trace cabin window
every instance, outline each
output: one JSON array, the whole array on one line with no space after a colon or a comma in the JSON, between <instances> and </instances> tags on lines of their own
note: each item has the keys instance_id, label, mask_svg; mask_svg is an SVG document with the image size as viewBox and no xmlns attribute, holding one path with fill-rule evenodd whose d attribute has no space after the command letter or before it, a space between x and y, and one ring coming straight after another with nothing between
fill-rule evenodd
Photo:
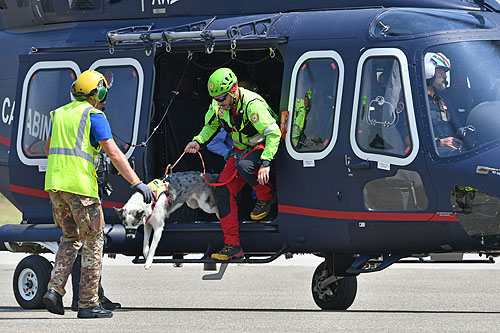
<instances>
[{"instance_id":1,"label":"cabin window","mask_svg":"<svg viewBox=\"0 0 500 333\"><path fill-rule=\"evenodd\" d=\"M297 77L295 95L295 102L291 118L292 123L290 137L292 145L297 152L319 152L324 150L331 139L334 119L334 112L336 92L338 81L338 65L333 59L313 59L305 62L301 65Z\"/></svg>"},{"instance_id":2,"label":"cabin window","mask_svg":"<svg viewBox=\"0 0 500 333\"><path fill-rule=\"evenodd\" d=\"M497 197L474 187L460 185L455 187L451 190L451 194L450 198L453 209L460 224L466 233L486 246L499 247L498 239L500 235L500 220L498 217L500 213L500 199Z\"/></svg>"},{"instance_id":3,"label":"cabin window","mask_svg":"<svg viewBox=\"0 0 500 333\"><path fill-rule=\"evenodd\" d=\"M402 86L401 67L399 61L394 57L372 57L367 59L363 66L361 84L361 91L358 102L358 114L356 128L356 141L363 152L389 155L403 158L409 155L412 149L412 142L408 122L408 117L404 93Z\"/></svg>"},{"instance_id":4,"label":"cabin window","mask_svg":"<svg viewBox=\"0 0 500 333\"><path fill-rule=\"evenodd\" d=\"M388 10L377 16L370 26L370 34L375 37L382 37L386 38L402 36L409 36L457 30L486 29L492 29L496 27L491 21L479 13L473 13L453 10L425 9L398 9L396 10Z\"/></svg>"},{"instance_id":5,"label":"cabin window","mask_svg":"<svg viewBox=\"0 0 500 333\"><path fill-rule=\"evenodd\" d=\"M373 211L416 210L425 210L428 206L428 200L421 177L417 172L408 170L399 169L395 176L381 178L370 181L365 185L363 191L364 201L366 209Z\"/></svg>"},{"instance_id":6,"label":"cabin window","mask_svg":"<svg viewBox=\"0 0 500 333\"><path fill-rule=\"evenodd\" d=\"M102 73L105 77L108 83L109 90L106 98L105 113L113 132L113 137L123 152L129 151L130 143L133 142L134 127L137 107L138 92L140 84L140 80L138 71L133 65L124 65L122 66L100 66L93 68Z\"/></svg>"},{"instance_id":7,"label":"cabin window","mask_svg":"<svg viewBox=\"0 0 500 333\"><path fill-rule=\"evenodd\" d=\"M72 84L76 79L77 75L74 70L67 68L60 68L56 69L41 69L36 71L29 77L23 124L22 148L24 155L30 158L46 158L44 147L50 132L50 111L70 102L71 100L70 88Z\"/></svg>"},{"instance_id":8,"label":"cabin window","mask_svg":"<svg viewBox=\"0 0 500 333\"><path fill-rule=\"evenodd\" d=\"M337 137L339 113L343 82L344 68L340 55L333 51L312 51L306 53L299 58L294 67L292 74L291 91L289 105L289 117L286 144L287 150L294 159L306 161L322 159L332 150Z\"/></svg>"}]
</instances>

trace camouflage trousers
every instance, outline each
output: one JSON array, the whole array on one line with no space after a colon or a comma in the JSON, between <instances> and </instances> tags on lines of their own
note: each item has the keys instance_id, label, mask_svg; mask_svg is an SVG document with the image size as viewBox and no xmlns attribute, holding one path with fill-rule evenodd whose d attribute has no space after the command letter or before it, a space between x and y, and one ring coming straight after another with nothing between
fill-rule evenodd
<instances>
[{"instance_id":1,"label":"camouflage trousers","mask_svg":"<svg viewBox=\"0 0 500 333\"><path fill-rule=\"evenodd\" d=\"M59 191L57 192L49 192L55 225L61 228L63 234L61 238L50 280L47 289L52 289L64 296L66 292L64 288L66 284L79 249L82 248L82 258L79 303L80 308L90 308L98 305L98 286L100 274L103 245L103 239L104 217L99 199L65 192Z\"/></svg>"}]
</instances>

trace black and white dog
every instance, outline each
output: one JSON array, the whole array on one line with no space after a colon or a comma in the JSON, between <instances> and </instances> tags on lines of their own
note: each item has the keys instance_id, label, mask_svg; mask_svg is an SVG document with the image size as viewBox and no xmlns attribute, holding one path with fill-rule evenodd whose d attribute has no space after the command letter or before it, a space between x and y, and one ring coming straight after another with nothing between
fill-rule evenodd
<instances>
[{"instance_id":1,"label":"black and white dog","mask_svg":"<svg viewBox=\"0 0 500 333\"><path fill-rule=\"evenodd\" d=\"M123 207L115 209L123 224L127 230L136 229L144 223L144 232L143 253L146 260L144 268L149 269L151 266L155 252L162 235L166 219L176 210L186 203L188 207L193 209L200 208L204 211L210 214L215 213L219 218L217 204L214 192L214 187L208 185L205 180L202 173L194 171L172 173L163 181L156 180L152 182L166 184L166 191L158 195L156 205L144 203L141 193L134 193ZM219 176L215 174L206 174L208 182L215 183ZM150 235L153 230L153 239L150 247L149 243Z\"/></svg>"}]
</instances>

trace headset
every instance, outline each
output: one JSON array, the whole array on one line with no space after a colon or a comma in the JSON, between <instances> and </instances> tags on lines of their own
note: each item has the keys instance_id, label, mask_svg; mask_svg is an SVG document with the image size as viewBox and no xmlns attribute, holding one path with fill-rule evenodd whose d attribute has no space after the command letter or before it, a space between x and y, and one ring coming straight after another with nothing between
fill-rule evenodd
<instances>
[{"instance_id":1,"label":"headset","mask_svg":"<svg viewBox=\"0 0 500 333\"><path fill-rule=\"evenodd\" d=\"M100 102L104 102L107 96L108 91L106 82L104 77L99 73L91 70L85 72L72 84L71 88L71 92L74 98L79 101L83 101L90 97L97 103ZM84 88L82 89L82 85L88 87L94 79L98 79L96 87L86 93L81 90L87 90ZM80 91L75 91L77 90L76 86L78 81L80 86L78 89ZM95 74L100 76L96 78ZM80 81L84 81L79 83L79 79Z\"/></svg>"}]
</instances>

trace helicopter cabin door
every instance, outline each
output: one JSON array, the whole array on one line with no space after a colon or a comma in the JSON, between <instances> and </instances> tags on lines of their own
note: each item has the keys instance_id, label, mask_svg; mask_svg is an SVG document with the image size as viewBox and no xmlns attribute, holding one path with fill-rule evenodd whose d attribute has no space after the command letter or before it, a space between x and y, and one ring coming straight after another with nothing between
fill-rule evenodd
<instances>
[{"instance_id":1,"label":"helicopter cabin door","mask_svg":"<svg viewBox=\"0 0 500 333\"><path fill-rule=\"evenodd\" d=\"M374 229L379 230L381 237L390 237L390 230L394 230L394 223L388 229L384 223L412 221L428 221L433 215L428 213L434 208L433 192L423 153L419 153L419 140L413 103L408 62L405 53L395 48L367 49L361 56L358 63L350 132L350 144L353 154L346 154L346 162L353 222L349 231L355 246L369 249L371 243L377 243L380 239ZM370 232L365 231L370 228Z\"/></svg>"},{"instance_id":2,"label":"helicopter cabin door","mask_svg":"<svg viewBox=\"0 0 500 333\"><path fill-rule=\"evenodd\" d=\"M72 84L83 71L91 69L101 72L105 76L109 87L104 112L111 126L113 136L118 146L129 160L140 176L144 174L142 159L144 155L144 150L133 145L145 140L148 129L146 125L149 114L153 75L153 55L145 50L121 48L111 53L107 47L98 49L85 48L68 51L63 49L40 49L29 54L21 55L17 89L19 112L12 136L9 166L11 191L22 208L24 219L34 223L52 223L47 218L51 216L50 207L47 203L48 195L44 190L44 181L47 162L44 147L50 132L50 112L72 100L70 89ZM108 223L117 216L111 208L125 203L130 192L128 183L120 179L115 172L110 177L111 190L103 194L103 207L110 216Z\"/></svg>"},{"instance_id":3,"label":"helicopter cabin door","mask_svg":"<svg viewBox=\"0 0 500 333\"><path fill-rule=\"evenodd\" d=\"M345 75L344 62L340 54L332 49L321 51L307 51L295 58L291 55L287 55L289 62L285 62L285 72L288 67L291 72L289 87L287 131L283 147L278 151L277 166L277 180L280 234L283 234L292 248L306 250L318 247L321 242L328 244L344 244L347 240L345 236L337 231L338 222L350 215L348 202L343 198L346 188L344 153L339 136L339 122Z\"/></svg>"}]
</instances>

